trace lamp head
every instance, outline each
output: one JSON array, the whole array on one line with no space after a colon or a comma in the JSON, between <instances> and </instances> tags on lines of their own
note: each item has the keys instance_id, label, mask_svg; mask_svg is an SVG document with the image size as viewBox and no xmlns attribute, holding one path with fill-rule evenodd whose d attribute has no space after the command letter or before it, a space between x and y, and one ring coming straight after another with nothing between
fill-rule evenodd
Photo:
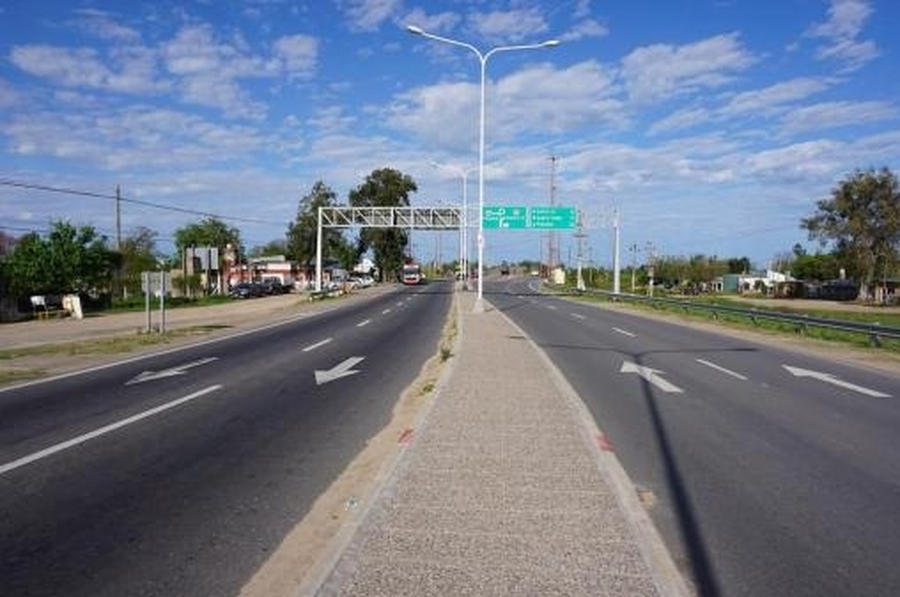
<instances>
[{"instance_id":1,"label":"lamp head","mask_svg":"<svg viewBox=\"0 0 900 597\"><path fill-rule=\"evenodd\" d=\"M413 34L419 35L423 35L425 31L421 28L417 26L413 25L407 25L406 30L407 28L407 31Z\"/></svg>"},{"instance_id":2,"label":"lamp head","mask_svg":"<svg viewBox=\"0 0 900 597\"><path fill-rule=\"evenodd\" d=\"M560 40L554 39L550 40L549 40L542 43L541 46L548 47L554 47L560 45Z\"/></svg>"}]
</instances>

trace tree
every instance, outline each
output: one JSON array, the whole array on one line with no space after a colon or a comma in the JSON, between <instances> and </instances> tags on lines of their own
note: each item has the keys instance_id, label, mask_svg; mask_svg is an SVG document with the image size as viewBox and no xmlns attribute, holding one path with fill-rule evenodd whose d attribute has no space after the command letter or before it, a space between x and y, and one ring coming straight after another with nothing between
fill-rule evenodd
<instances>
[{"instance_id":1,"label":"tree","mask_svg":"<svg viewBox=\"0 0 900 597\"><path fill-rule=\"evenodd\" d=\"M255 246L250 252L251 257L263 257L272 256L287 255L287 240L273 240L262 246Z\"/></svg>"},{"instance_id":2,"label":"tree","mask_svg":"<svg viewBox=\"0 0 900 597\"><path fill-rule=\"evenodd\" d=\"M228 244L242 250L239 229L228 226L216 217L208 217L200 222L188 225L175 231L175 243L179 253L178 262L183 261L184 250L189 247L209 246L224 250Z\"/></svg>"},{"instance_id":3,"label":"tree","mask_svg":"<svg viewBox=\"0 0 900 597\"><path fill-rule=\"evenodd\" d=\"M120 260L120 281L129 294L139 294L141 289L141 274L145 271L153 271L158 269L159 256L156 249L156 240L158 233L146 227L138 226L129 236L122 240L119 252Z\"/></svg>"},{"instance_id":4,"label":"tree","mask_svg":"<svg viewBox=\"0 0 900 597\"><path fill-rule=\"evenodd\" d=\"M398 207L409 206L409 194L417 191L417 185L412 178L396 170L386 168L373 171L360 186L349 193L349 204L355 207ZM381 279L399 272L405 260L405 250L409 241L409 235L406 230L391 228L386 229L366 228L360 234L360 247L363 251L373 249L374 259Z\"/></svg>"},{"instance_id":5,"label":"tree","mask_svg":"<svg viewBox=\"0 0 900 597\"><path fill-rule=\"evenodd\" d=\"M318 227L318 211L320 207L331 207L337 204L336 194L320 180L315 183L309 193L300 199L296 218L290 223L286 234L285 255L303 266L312 267L316 259ZM353 265L345 262L346 254L350 245L340 230L332 228L322 228L322 241L323 259L338 259L346 267Z\"/></svg>"},{"instance_id":6,"label":"tree","mask_svg":"<svg viewBox=\"0 0 900 597\"><path fill-rule=\"evenodd\" d=\"M807 230L810 240L818 240L821 246L831 245L833 253L845 267L849 277L859 281L861 292L867 295L877 272L884 272L897 263L897 246L900 241L900 196L897 176L886 168L879 170L857 171L833 189L831 197L817 202L817 213L801 220L801 227Z\"/></svg>"},{"instance_id":7,"label":"tree","mask_svg":"<svg viewBox=\"0 0 900 597\"><path fill-rule=\"evenodd\" d=\"M25 235L6 259L5 271L8 276L11 293L18 296L38 294L97 294L107 291L111 282L114 262L114 253L107 248L105 237L99 236L92 226L75 227L67 222L54 222L48 236L45 240L36 233Z\"/></svg>"},{"instance_id":8,"label":"tree","mask_svg":"<svg viewBox=\"0 0 900 597\"><path fill-rule=\"evenodd\" d=\"M748 274L752 268L751 261L747 256L739 258L730 258L727 262L727 273L732 274Z\"/></svg>"}]
</instances>

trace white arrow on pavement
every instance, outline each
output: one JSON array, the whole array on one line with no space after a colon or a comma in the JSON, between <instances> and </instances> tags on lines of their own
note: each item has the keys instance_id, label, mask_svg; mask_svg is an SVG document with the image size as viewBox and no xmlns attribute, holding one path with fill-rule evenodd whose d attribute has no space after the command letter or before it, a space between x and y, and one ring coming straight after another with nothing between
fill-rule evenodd
<instances>
[{"instance_id":1,"label":"white arrow on pavement","mask_svg":"<svg viewBox=\"0 0 900 597\"><path fill-rule=\"evenodd\" d=\"M159 371L145 371L127 382L126 385L130 385L144 382L186 374L188 369L203 365L217 360L219 357L209 357L182 365Z\"/></svg>"},{"instance_id":2,"label":"white arrow on pavement","mask_svg":"<svg viewBox=\"0 0 900 597\"><path fill-rule=\"evenodd\" d=\"M786 370L796 377L808 377L873 397L882 398L888 398L892 395L875 390L838 379L835 375L786 365L782 365Z\"/></svg>"},{"instance_id":3,"label":"white arrow on pavement","mask_svg":"<svg viewBox=\"0 0 900 597\"><path fill-rule=\"evenodd\" d=\"M329 370L315 370L315 377L317 385L321 385L338 379L358 373L360 371L352 369L355 365L364 360L365 357L350 357Z\"/></svg>"},{"instance_id":4,"label":"white arrow on pavement","mask_svg":"<svg viewBox=\"0 0 900 597\"><path fill-rule=\"evenodd\" d=\"M652 384L662 391L669 393L683 393L683 390L660 377L661 371L648 367L638 365L632 362L624 361L619 372L624 373L636 373L646 381Z\"/></svg>"}]
</instances>

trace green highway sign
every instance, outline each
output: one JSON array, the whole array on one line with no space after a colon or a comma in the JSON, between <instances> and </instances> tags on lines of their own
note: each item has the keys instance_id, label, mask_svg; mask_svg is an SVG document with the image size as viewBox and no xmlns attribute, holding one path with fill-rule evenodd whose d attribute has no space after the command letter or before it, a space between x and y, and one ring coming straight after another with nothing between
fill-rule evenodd
<instances>
[{"instance_id":1,"label":"green highway sign","mask_svg":"<svg viewBox=\"0 0 900 597\"><path fill-rule=\"evenodd\" d=\"M493 206L489 207L485 206L483 209L483 228L500 228L523 229L528 228L528 208L521 206Z\"/></svg>"},{"instance_id":2,"label":"green highway sign","mask_svg":"<svg viewBox=\"0 0 900 597\"><path fill-rule=\"evenodd\" d=\"M552 206L548 207L530 207L530 228L539 229L574 229L577 225L577 210L573 207L559 207Z\"/></svg>"},{"instance_id":3,"label":"green highway sign","mask_svg":"<svg viewBox=\"0 0 900 597\"><path fill-rule=\"evenodd\" d=\"M577 227L577 210L573 207L541 206L534 207L514 206L484 206L483 211L482 225L486 229L573 229Z\"/></svg>"}]
</instances>

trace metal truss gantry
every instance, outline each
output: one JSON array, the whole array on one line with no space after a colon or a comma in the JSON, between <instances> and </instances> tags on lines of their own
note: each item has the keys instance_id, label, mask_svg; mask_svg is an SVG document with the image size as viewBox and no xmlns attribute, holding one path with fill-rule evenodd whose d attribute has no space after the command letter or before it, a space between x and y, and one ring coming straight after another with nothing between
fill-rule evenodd
<instances>
[{"instance_id":1,"label":"metal truss gantry","mask_svg":"<svg viewBox=\"0 0 900 597\"><path fill-rule=\"evenodd\" d=\"M409 206L399 207L348 207L331 206L318 208L318 217L316 273L316 291L322 291L322 228L393 228L413 230L461 230L466 224L467 219L461 207L413 207Z\"/></svg>"}]
</instances>

